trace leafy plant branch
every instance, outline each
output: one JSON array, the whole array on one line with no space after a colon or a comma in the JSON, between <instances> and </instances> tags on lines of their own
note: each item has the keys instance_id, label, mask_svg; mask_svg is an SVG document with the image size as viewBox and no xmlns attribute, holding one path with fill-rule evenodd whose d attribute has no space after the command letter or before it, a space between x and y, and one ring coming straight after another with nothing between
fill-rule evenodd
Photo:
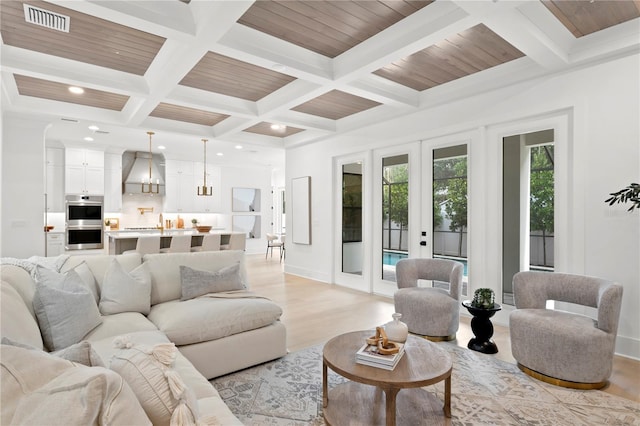
<instances>
[{"instance_id":1,"label":"leafy plant branch","mask_svg":"<svg viewBox=\"0 0 640 426\"><path fill-rule=\"evenodd\" d=\"M631 183L630 185L614 193L610 193L611 197L605 200L610 206L616 203L623 203L632 202L631 206L627 211L632 211L636 208L640 209L640 184L636 183Z\"/></svg>"}]
</instances>

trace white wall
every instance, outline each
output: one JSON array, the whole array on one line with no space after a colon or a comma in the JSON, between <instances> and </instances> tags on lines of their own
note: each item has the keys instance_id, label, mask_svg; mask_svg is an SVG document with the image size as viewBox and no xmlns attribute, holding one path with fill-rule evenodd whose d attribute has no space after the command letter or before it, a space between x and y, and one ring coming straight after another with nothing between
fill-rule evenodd
<instances>
[{"instance_id":1,"label":"white wall","mask_svg":"<svg viewBox=\"0 0 640 426\"><path fill-rule=\"evenodd\" d=\"M0 255L4 257L17 257L22 258L35 255L44 256L45 251L44 208L45 180L44 176L45 131L49 123L32 119L25 119L6 114L3 116L1 153L2 171L1 204Z\"/></svg>"},{"instance_id":2,"label":"white wall","mask_svg":"<svg viewBox=\"0 0 640 426\"><path fill-rule=\"evenodd\" d=\"M248 239L246 246L246 253L262 253L266 250L267 242L264 234L268 232L271 215L272 197L271 191L272 173L269 168L251 167L222 167L222 181L219 188L222 192L221 211L222 215L218 215L218 226L224 227L230 231L232 228L232 219L233 215L259 215L261 219L261 233L260 238ZM261 211L253 213L232 212L232 187L247 188L257 188L261 190Z\"/></svg>"},{"instance_id":3,"label":"white wall","mask_svg":"<svg viewBox=\"0 0 640 426\"><path fill-rule=\"evenodd\" d=\"M562 115L568 123L568 163L566 167L568 188L566 221L556 225L556 240L563 234L568 254L559 269L568 272L599 276L619 282L625 287L617 344L618 353L640 358L640 261L640 212L627 213L624 206L608 207L604 202L610 193L640 179L639 78L639 55L635 54L571 72L539 79L437 107L311 145L288 149L286 159L287 190L293 177L312 176L312 246L288 244L285 271L333 283L333 254L339 243L333 240L333 223L332 162L334 157L390 145L462 134L471 135L470 166L470 214L476 218L477 230L470 229L470 274L476 269L476 281L471 287L491 286L499 290L500 264L493 231L501 229L496 209L499 192L500 165L494 141L488 139L493 127ZM507 324L509 310L505 309L495 320L499 323ZM481 234L477 229L482 226L486 231Z\"/></svg>"}]
</instances>

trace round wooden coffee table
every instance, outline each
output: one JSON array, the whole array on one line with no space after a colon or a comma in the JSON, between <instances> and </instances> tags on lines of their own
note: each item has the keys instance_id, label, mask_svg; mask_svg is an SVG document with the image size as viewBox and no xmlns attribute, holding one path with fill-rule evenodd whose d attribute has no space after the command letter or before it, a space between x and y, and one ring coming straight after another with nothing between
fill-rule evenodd
<instances>
[{"instance_id":1,"label":"round wooden coffee table","mask_svg":"<svg viewBox=\"0 0 640 426\"><path fill-rule=\"evenodd\" d=\"M323 409L325 421L330 425L355 424L378 425L390 425L403 424L410 425L423 424L428 415L439 409L441 402L435 395L420 388L445 380L444 410L445 417L451 417L451 384L452 362L450 355L434 343L411 335L407 339L404 356L398 363L394 370L390 371L356 363L356 352L365 343L365 339L376 333L372 331L357 331L338 336L328 341L323 350ZM327 381L327 367L351 381L328 390Z\"/></svg>"}]
</instances>

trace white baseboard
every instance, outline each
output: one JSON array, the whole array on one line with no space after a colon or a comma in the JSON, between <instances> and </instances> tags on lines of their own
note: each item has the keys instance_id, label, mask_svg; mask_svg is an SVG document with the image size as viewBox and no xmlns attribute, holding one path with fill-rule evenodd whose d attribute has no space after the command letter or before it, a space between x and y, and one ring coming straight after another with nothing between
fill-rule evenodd
<instances>
[{"instance_id":1,"label":"white baseboard","mask_svg":"<svg viewBox=\"0 0 640 426\"><path fill-rule=\"evenodd\" d=\"M284 272L290 274L295 275L314 280L319 281L326 283L331 283L331 279L330 274L326 274L311 270L297 267L285 264Z\"/></svg>"}]
</instances>

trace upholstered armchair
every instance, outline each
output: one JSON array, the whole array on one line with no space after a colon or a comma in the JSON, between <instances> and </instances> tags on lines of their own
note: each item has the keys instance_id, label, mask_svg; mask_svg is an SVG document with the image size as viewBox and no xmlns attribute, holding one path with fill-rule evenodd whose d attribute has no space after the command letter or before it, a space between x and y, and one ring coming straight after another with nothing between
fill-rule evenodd
<instances>
[{"instance_id":1,"label":"upholstered armchair","mask_svg":"<svg viewBox=\"0 0 640 426\"><path fill-rule=\"evenodd\" d=\"M396 272L398 289L394 295L395 311L402 314L402 321L406 323L410 332L425 336L430 340L454 340L459 326L460 300L462 287L463 267L462 263L450 260L420 258L422 259L401 259L396 265ZM418 280L431 280L433 286L429 287L418 286ZM446 288L442 288L440 283L445 283Z\"/></svg>"},{"instance_id":2,"label":"upholstered armchair","mask_svg":"<svg viewBox=\"0 0 640 426\"><path fill-rule=\"evenodd\" d=\"M562 386L583 389L603 388L611 374L623 289L621 285L599 278L569 274L527 271L517 273L513 279L513 286L516 309L510 315L510 333L512 353L520 368L526 373L540 380ZM595 308L594 318L584 315L546 308L547 300L560 301Z\"/></svg>"}]
</instances>

